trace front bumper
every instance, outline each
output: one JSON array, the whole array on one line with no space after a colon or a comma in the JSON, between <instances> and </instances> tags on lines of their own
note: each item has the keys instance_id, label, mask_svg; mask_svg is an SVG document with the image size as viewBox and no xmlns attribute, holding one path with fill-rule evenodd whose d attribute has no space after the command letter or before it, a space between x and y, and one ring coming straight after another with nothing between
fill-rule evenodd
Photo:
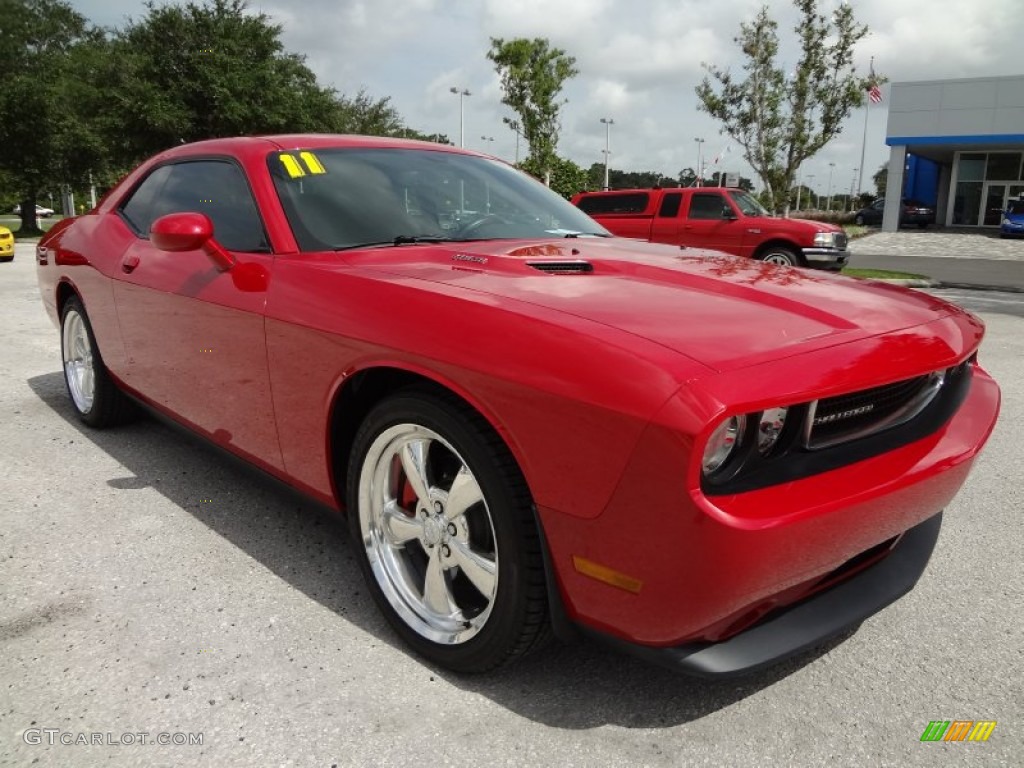
<instances>
[{"instance_id":1,"label":"front bumper","mask_svg":"<svg viewBox=\"0 0 1024 768\"><path fill-rule=\"evenodd\" d=\"M849 252L846 250L841 250L833 248L803 248L802 253L809 266L817 268L836 271L840 270L847 265L849 258Z\"/></svg>"},{"instance_id":2,"label":"front bumper","mask_svg":"<svg viewBox=\"0 0 1024 768\"><path fill-rule=\"evenodd\" d=\"M659 648L635 644L590 630L588 634L645 660L684 673L707 678L727 677L747 674L821 644L873 615L908 592L914 587L927 565L938 538L942 516L941 512L907 531L882 560L828 589L786 608L746 630L718 643L689 643L674 647Z\"/></svg>"}]
</instances>

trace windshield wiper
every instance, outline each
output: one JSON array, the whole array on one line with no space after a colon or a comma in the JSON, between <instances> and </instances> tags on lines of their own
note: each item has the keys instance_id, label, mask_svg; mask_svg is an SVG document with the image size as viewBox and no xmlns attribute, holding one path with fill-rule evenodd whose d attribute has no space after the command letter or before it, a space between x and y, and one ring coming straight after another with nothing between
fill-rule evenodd
<instances>
[{"instance_id":1,"label":"windshield wiper","mask_svg":"<svg viewBox=\"0 0 1024 768\"><path fill-rule=\"evenodd\" d=\"M399 235L389 240L376 241L340 246L333 249L337 251L367 248L391 246L397 246L409 244L436 243L452 241L454 239L447 236L439 235Z\"/></svg>"},{"instance_id":2,"label":"windshield wiper","mask_svg":"<svg viewBox=\"0 0 1024 768\"><path fill-rule=\"evenodd\" d=\"M574 239L582 237L598 237L605 238L612 237L612 235L608 233L584 232L573 232L562 235L566 239Z\"/></svg>"}]
</instances>

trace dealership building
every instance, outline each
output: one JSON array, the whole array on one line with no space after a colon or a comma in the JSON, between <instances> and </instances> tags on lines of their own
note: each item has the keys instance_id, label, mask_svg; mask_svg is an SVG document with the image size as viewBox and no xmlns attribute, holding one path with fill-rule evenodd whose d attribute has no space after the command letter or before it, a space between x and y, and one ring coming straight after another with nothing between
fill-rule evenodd
<instances>
[{"instance_id":1,"label":"dealership building","mask_svg":"<svg viewBox=\"0 0 1024 768\"><path fill-rule=\"evenodd\" d=\"M903 197L935 206L937 225L965 227L998 227L1007 201L1024 195L1024 75L1002 77L893 83L891 87L886 143L890 148L887 190L903 189ZM886 199L882 229L892 231L897 228L900 196L889 194Z\"/></svg>"}]
</instances>

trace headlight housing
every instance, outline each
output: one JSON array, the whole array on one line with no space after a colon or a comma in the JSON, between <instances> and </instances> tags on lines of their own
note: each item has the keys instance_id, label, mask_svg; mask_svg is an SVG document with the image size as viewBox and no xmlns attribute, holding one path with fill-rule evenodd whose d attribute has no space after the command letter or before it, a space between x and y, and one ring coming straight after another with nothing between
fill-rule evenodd
<instances>
[{"instance_id":1,"label":"headlight housing","mask_svg":"<svg viewBox=\"0 0 1024 768\"><path fill-rule=\"evenodd\" d=\"M757 433L758 449L761 454L766 456L770 454L777 443L785 425L789 409L784 407L766 409L760 415Z\"/></svg>"},{"instance_id":2,"label":"headlight housing","mask_svg":"<svg viewBox=\"0 0 1024 768\"><path fill-rule=\"evenodd\" d=\"M735 415L727 418L720 423L712 433L705 447L702 462L703 473L705 477L713 477L725 466L730 458L735 455L743 443L744 433L746 429L746 415Z\"/></svg>"},{"instance_id":3,"label":"headlight housing","mask_svg":"<svg viewBox=\"0 0 1024 768\"><path fill-rule=\"evenodd\" d=\"M831 232L817 232L814 237L814 245L820 247L836 247L835 238L835 233Z\"/></svg>"},{"instance_id":4,"label":"headlight housing","mask_svg":"<svg viewBox=\"0 0 1024 768\"><path fill-rule=\"evenodd\" d=\"M743 414L735 414L723 418L712 431L704 447L701 462L702 482L717 486L731 482L738 475L759 471L789 450L797 437L807 411L806 405L771 407Z\"/></svg>"}]
</instances>

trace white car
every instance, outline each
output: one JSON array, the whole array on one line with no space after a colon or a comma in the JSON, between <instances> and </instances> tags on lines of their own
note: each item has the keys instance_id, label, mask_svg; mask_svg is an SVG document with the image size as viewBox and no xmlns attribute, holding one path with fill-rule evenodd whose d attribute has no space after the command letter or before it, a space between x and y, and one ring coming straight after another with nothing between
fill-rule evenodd
<instances>
[{"instance_id":1,"label":"white car","mask_svg":"<svg viewBox=\"0 0 1024 768\"><path fill-rule=\"evenodd\" d=\"M48 217L54 215L54 210L36 204L36 217ZM21 212L20 204L13 207L12 212L18 216Z\"/></svg>"}]
</instances>

